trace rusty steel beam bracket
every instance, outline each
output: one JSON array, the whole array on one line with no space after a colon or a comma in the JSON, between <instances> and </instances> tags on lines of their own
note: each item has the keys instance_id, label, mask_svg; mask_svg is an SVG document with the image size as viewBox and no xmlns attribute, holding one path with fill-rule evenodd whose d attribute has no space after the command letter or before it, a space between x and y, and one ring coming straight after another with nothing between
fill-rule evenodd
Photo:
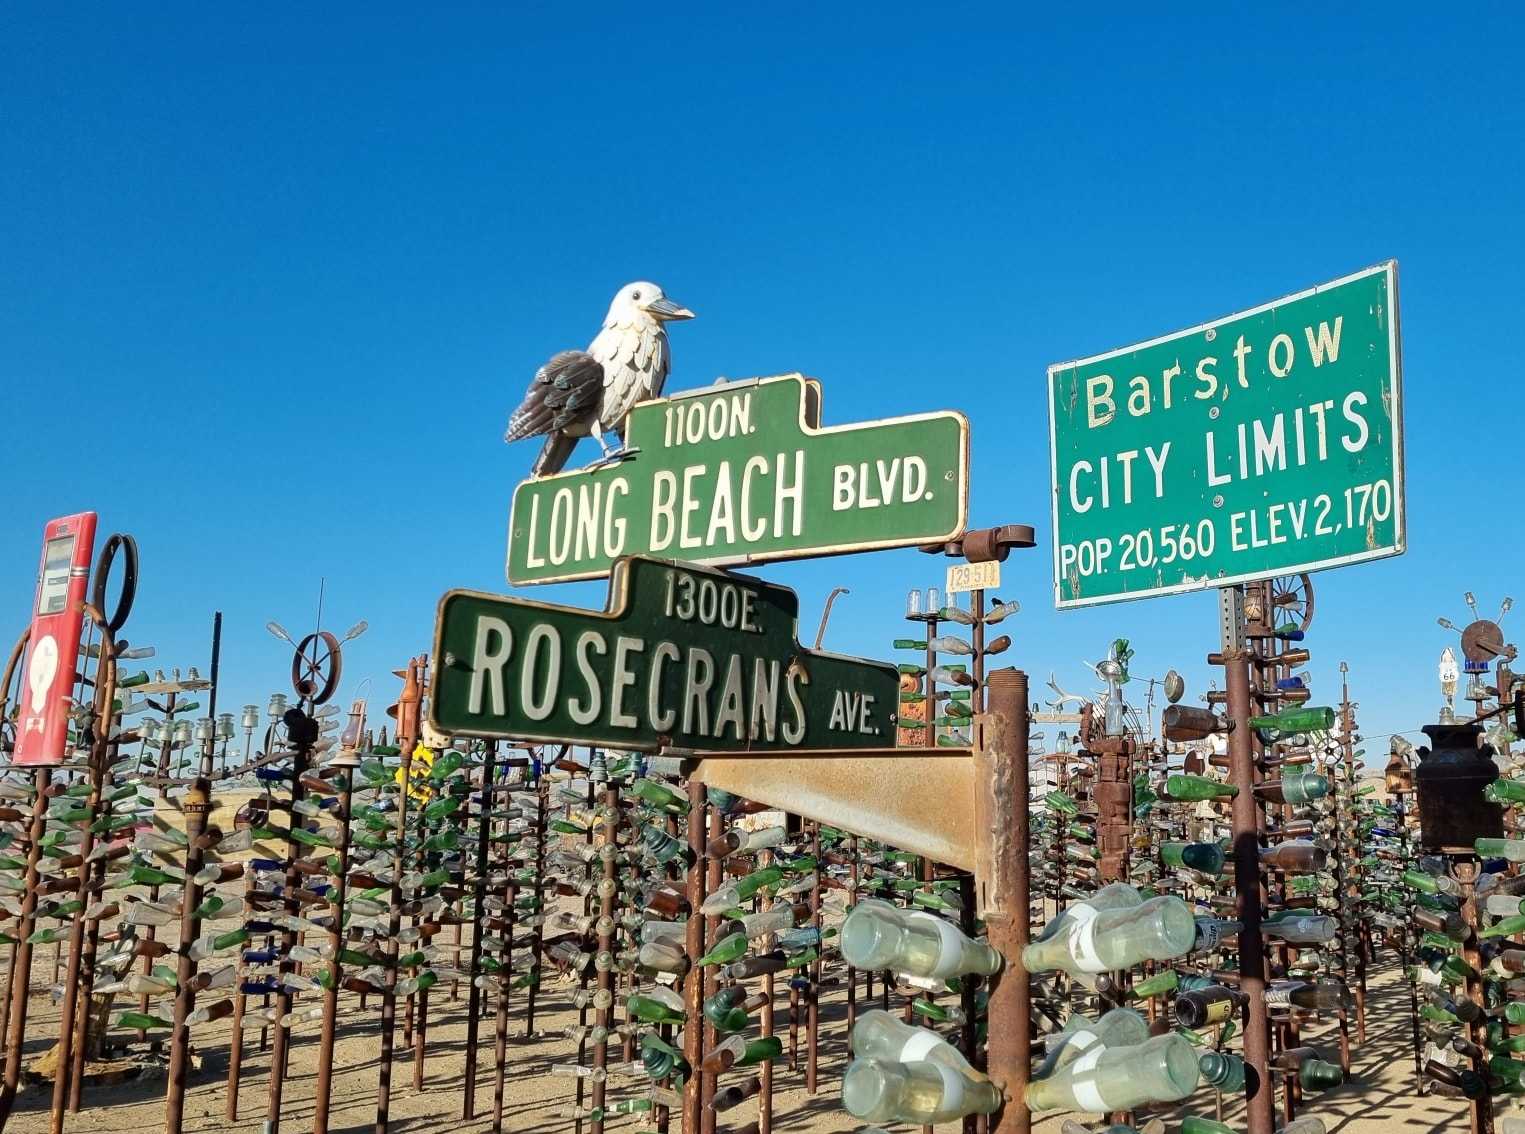
<instances>
[{"instance_id":1,"label":"rusty steel beam bracket","mask_svg":"<svg viewBox=\"0 0 1525 1134\"><path fill-rule=\"evenodd\" d=\"M961 869L976 871L975 828L976 750L965 748L919 749L891 748L853 751L809 750L765 754L695 753L690 778L706 785L849 831Z\"/></svg>"}]
</instances>

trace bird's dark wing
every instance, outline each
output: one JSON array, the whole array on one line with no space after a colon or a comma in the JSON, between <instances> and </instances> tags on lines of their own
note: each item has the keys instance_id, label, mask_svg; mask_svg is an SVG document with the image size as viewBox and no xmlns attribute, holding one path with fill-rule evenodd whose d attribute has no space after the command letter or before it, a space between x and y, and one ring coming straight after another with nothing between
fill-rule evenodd
<instances>
[{"instance_id":1,"label":"bird's dark wing","mask_svg":"<svg viewBox=\"0 0 1525 1134\"><path fill-rule=\"evenodd\" d=\"M513 411L504 437L509 442L552 432L596 411L600 399L604 377L603 367L592 355L581 351L565 351L555 355L538 370L519 406Z\"/></svg>"}]
</instances>

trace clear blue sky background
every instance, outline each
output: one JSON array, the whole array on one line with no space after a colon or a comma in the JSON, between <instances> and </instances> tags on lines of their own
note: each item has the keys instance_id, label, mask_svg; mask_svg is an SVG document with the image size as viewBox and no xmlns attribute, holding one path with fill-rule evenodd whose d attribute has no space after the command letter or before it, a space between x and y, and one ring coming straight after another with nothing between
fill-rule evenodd
<instances>
[{"instance_id":1,"label":"clear blue sky background","mask_svg":"<svg viewBox=\"0 0 1525 1134\"><path fill-rule=\"evenodd\" d=\"M334 630L366 617L373 629L350 649L347 687L369 674L390 701L389 668L429 645L436 599L450 586L501 589L508 498L535 452L499 441L505 418L541 359L590 339L614 290L629 279L654 279L701 316L675 328L673 389L799 368L824 380L829 423L953 406L973 418L972 523L1033 522L1044 546L1008 562L1002 595L1023 601L1010 661L1073 686L1114 635L1134 638L1141 675L1179 667L1199 694L1215 639L1214 597L1200 594L1059 615L1050 608L1045 367L1221 315L1395 256L1401 264L1411 550L1404 558L1319 576L1314 689L1334 693L1339 659L1350 661L1368 736L1434 719L1440 613L1461 621L1468 587L1490 611L1521 579L1517 487L1525 114L1518 81L1519 8L1317 7L1243 18L1211 5L1164 15L1092 8L1070 20L993 7L880 6L824 15L818 6L701 12L688 5L547 6L274 8L234 19L203 5L78 10L34 3L0 12L0 595L9 636L27 619L42 523L83 507L142 542L144 579L129 638L158 645L163 664L205 664L212 610L225 611L228 707L284 685L285 649L261 629L268 618L308 628L321 575ZM800 589L810 635L827 588L848 584L827 640L836 649L886 657L907 585L938 582L942 565L909 551L770 568L764 574ZM535 597L602 605L602 583L535 593Z\"/></svg>"}]
</instances>

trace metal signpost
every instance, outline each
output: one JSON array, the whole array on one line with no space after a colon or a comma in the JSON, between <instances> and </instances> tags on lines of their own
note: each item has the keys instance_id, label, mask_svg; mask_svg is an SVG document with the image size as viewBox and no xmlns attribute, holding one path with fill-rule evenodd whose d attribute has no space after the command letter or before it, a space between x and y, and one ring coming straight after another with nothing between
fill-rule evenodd
<instances>
[{"instance_id":1,"label":"metal signpost","mask_svg":"<svg viewBox=\"0 0 1525 1134\"><path fill-rule=\"evenodd\" d=\"M443 733L649 750L665 747L719 751L884 747L892 743L899 676L894 666L805 649L797 640L798 597L792 590L750 577L637 556L615 563L608 611L596 612L461 590L448 592L439 603L434 656L440 658L429 721Z\"/></svg>"},{"instance_id":2,"label":"metal signpost","mask_svg":"<svg viewBox=\"0 0 1525 1134\"><path fill-rule=\"evenodd\" d=\"M1390 261L1306 291L1175 334L1049 369L1055 602L1062 609L1219 586L1221 648L1207 659L1224 668L1230 780L1237 788L1232 810L1240 990L1245 996L1246 1121L1250 1134L1272 1134L1274 1099L1269 1075L1270 1027L1265 996L1268 969L1262 940L1261 833L1255 790L1260 771L1249 721L1254 713L1283 703L1252 664L1264 662L1248 639L1246 591L1253 593L1257 639L1277 633L1264 580L1403 553L1405 545L1396 261Z\"/></svg>"},{"instance_id":3,"label":"metal signpost","mask_svg":"<svg viewBox=\"0 0 1525 1134\"><path fill-rule=\"evenodd\" d=\"M849 425L822 427L820 383L797 374L720 384L639 404L630 412L625 455L618 462L526 481L514 491L507 559L507 579L514 585L604 577L622 556L650 555L716 565L735 565L940 542L964 532L968 478L968 422L961 413L944 411Z\"/></svg>"},{"instance_id":4,"label":"metal signpost","mask_svg":"<svg viewBox=\"0 0 1525 1134\"><path fill-rule=\"evenodd\" d=\"M1405 543L1397 265L1390 261L1324 285L1178 333L1049 369L1056 606L1060 609L1229 584L1400 554Z\"/></svg>"}]
</instances>

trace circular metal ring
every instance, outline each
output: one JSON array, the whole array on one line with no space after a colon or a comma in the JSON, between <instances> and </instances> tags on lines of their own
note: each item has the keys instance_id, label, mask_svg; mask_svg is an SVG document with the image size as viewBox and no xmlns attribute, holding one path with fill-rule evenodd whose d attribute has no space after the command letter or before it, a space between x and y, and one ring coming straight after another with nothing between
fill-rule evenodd
<instances>
[{"instance_id":1,"label":"circular metal ring","mask_svg":"<svg viewBox=\"0 0 1525 1134\"><path fill-rule=\"evenodd\" d=\"M123 552L123 572L122 589L116 605L104 623L113 636L125 625L134 603L138 579L139 556L136 541L129 533L113 533L104 545L96 572L92 592L92 604L104 616L107 609L106 600L107 586L117 553Z\"/></svg>"},{"instance_id":2,"label":"circular metal ring","mask_svg":"<svg viewBox=\"0 0 1525 1134\"><path fill-rule=\"evenodd\" d=\"M308 635L298 645L293 656L291 675L293 689L299 697L309 700L315 706L324 704L330 699L338 686L342 669L342 647L334 635L326 631L319 631Z\"/></svg>"}]
</instances>

